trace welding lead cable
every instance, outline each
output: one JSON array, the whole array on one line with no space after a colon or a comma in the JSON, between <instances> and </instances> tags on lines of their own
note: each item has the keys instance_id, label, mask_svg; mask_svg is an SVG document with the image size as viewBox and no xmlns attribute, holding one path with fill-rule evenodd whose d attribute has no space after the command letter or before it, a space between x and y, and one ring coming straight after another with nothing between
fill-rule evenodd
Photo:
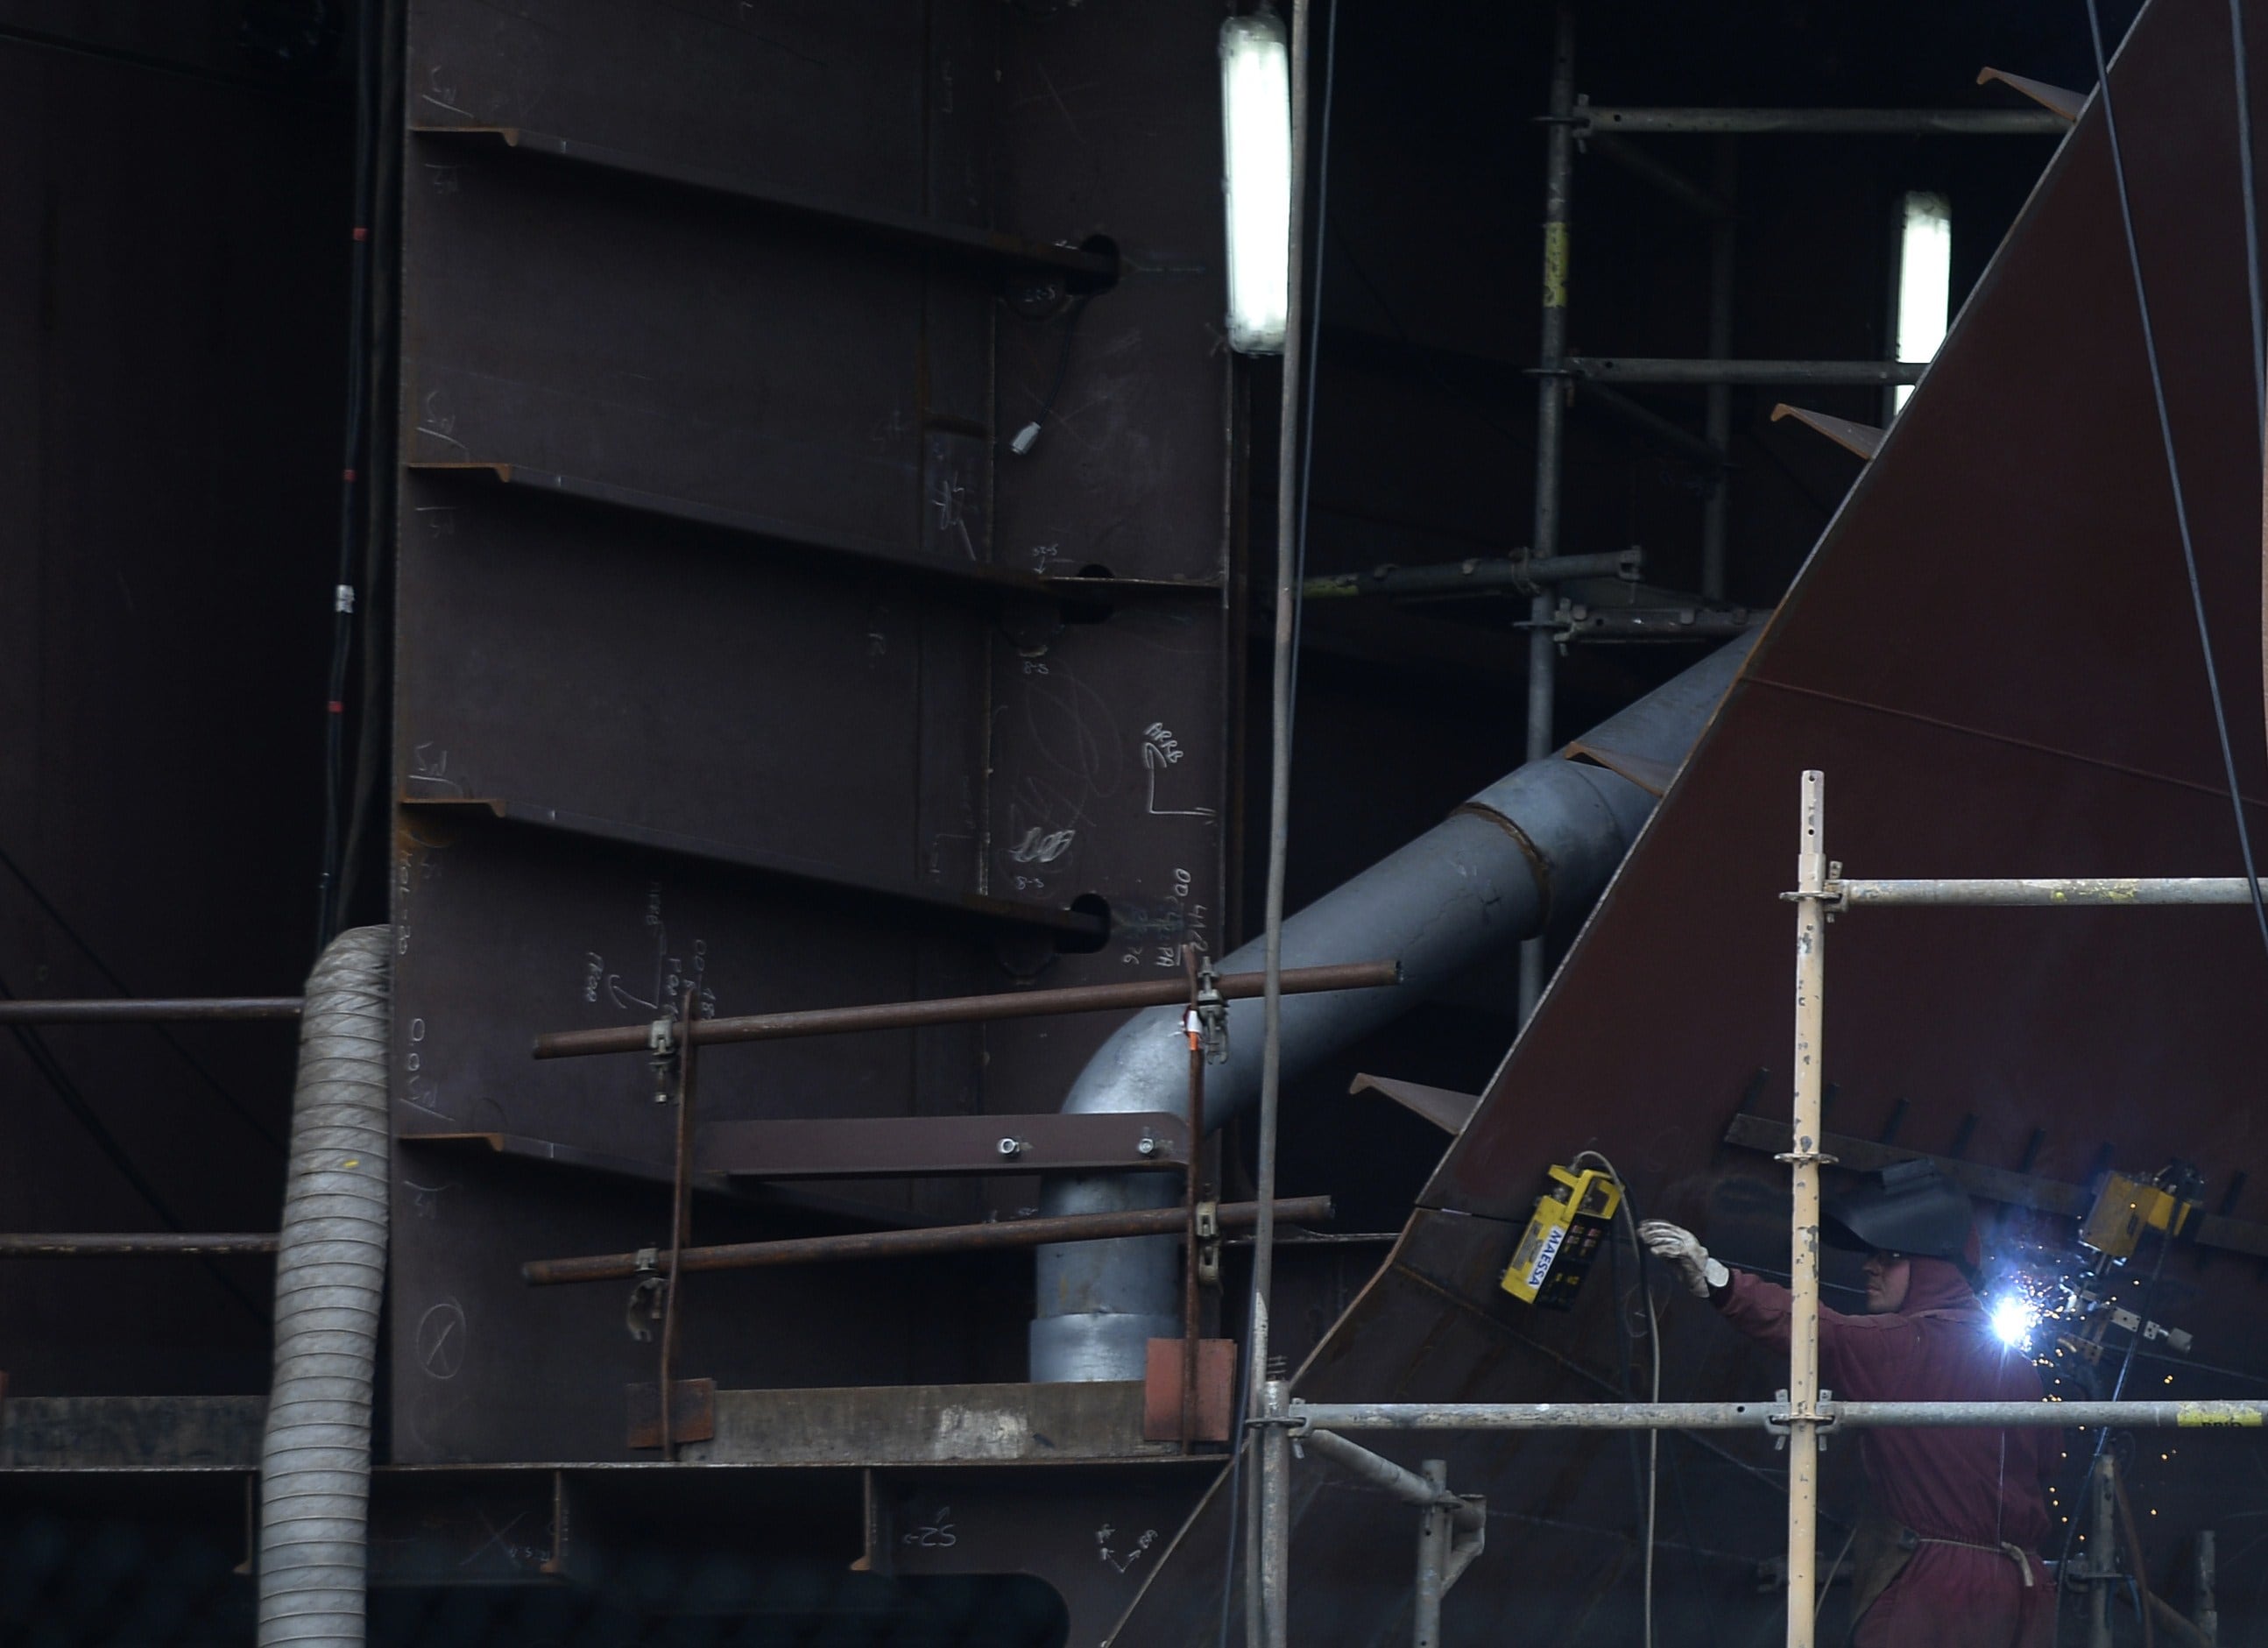
<instances>
[{"instance_id":1,"label":"welding lead cable","mask_svg":"<svg viewBox=\"0 0 2268 1648\"><path fill-rule=\"evenodd\" d=\"M2268 909L2257 876L2211 637L2137 235L2100 18L2098 0L2084 0L2124 237L2194 615L2237 836L2264 947L2268 949ZM2257 211L2250 189L2249 95L2242 92L2246 66L2240 51L2237 65L2240 138L2244 146L2244 200L2249 258L2257 239ZM2138 1324L2121 1368L2112 1400L2122 1393L2143 1330ZM2146 1322L2166 1254L2161 1242L2158 1265L2143 1299L2142 1321ZM2259 334L2257 277L2252 282L2256 344ZM2099 1462L2110 1433L2107 1426L2099 1434L2094 1457ZM2063 1561L2067 1563L2078 1525L2073 1521L2066 1538ZM2254 353L2255 384L2258 387L2264 370L2257 345ZM2055 1608L2058 1620L2063 1586L2059 1564ZM2257 430L2268 412L2256 414Z\"/></svg>"},{"instance_id":2,"label":"welding lead cable","mask_svg":"<svg viewBox=\"0 0 2268 1648\"><path fill-rule=\"evenodd\" d=\"M2144 273L2101 29L2098 0L2085 0L2106 133L2139 323L2207 685L2245 874L2264 950L2268 952L2268 912L2256 869L2216 665ZM2249 186L2243 202L2250 232L2254 210ZM2256 385L2261 371L2256 349ZM2249 129L2249 112L2240 122ZM2250 111L2247 99L2240 111Z\"/></svg>"},{"instance_id":3,"label":"welding lead cable","mask_svg":"<svg viewBox=\"0 0 2268 1648\"><path fill-rule=\"evenodd\" d=\"M1278 559L1274 617L1269 827L1263 928L1263 1031L1256 1148L1256 1192L1261 1204L1255 1232L1248 1333L1248 1423L1255 1418L1267 1381L1282 1062L1282 948L1296 655L1294 622L1300 592L1298 482L1299 394L1304 348L1306 265L1302 252L1307 107L1307 84L1310 34L1308 0L1292 0L1288 77L1290 118L1286 311L1278 466ZM1255 1471L1244 1515L1248 1648L1267 1648L1270 1637L1285 1632L1284 1617L1270 1618L1263 1593L1261 1472ZM1287 1589L1276 1599L1285 1617L1290 1609Z\"/></svg>"},{"instance_id":4,"label":"welding lead cable","mask_svg":"<svg viewBox=\"0 0 2268 1648\"><path fill-rule=\"evenodd\" d=\"M1088 293L1072 298L1064 317L1063 332L1055 373L1038 410L1008 443L1008 452L1018 457L1028 456L1052 416L1066 380L1076 335L1086 306L1094 294Z\"/></svg>"},{"instance_id":5,"label":"welding lead cable","mask_svg":"<svg viewBox=\"0 0 2268 1648\"><path fill-rule=\"evenodd\" d=\"M2244 224L2256 417L2256 446L2268 459L2268 379L2264 379L2263 301L2249 80L2249 56L2242 20L2242 0L2229 0L2242 202Z\"/></svg>"},{"instance_id":6,"label":"welding lead cable","mask_svg":"<svg viewBox=\"0 0 2268 1648\"><path fill-rule=\"evenodd\" d=\"M372 225L375 212L374 78L378 70L375 0L366 0L358 9L353 70L355 85L354 168L345 395L340 479L336 577L332 600L332 630L324 724L323 832L316 916L315 950L319 957L338 930L337 894L343 877L342 854L345 831L344 700L352 658L357 526L366 476L364 405L369 373L369 299Z\"/></svg>"},{"instance_id":7,"label":"welding lead cable","mask_svg":"<svg viewBox=\"0 0 2268 1648\"><path fill-rule=\"evenodd\" d=\"M1661 1365L1659 1316L1645 1277L1643 1243L1639 1241L1627 1182L1609 1159L1598 1151L1586 1150L1578 1153L1570 1164L1579 1169L1586 1160L1598 1162L1620 1191L1620 1210L1637 1262L1641 1291L1646 1301L1652 1367L1651 1402L1660 1403ZM1642 1648L1653 1648L1653 1592L1660 1429L1648 1427L1645 1492L1646 1544L1642 1585ZM1614 1302L1618 1317L1623 1305L1619 1298Z\"/></svg>"}]
</instances>

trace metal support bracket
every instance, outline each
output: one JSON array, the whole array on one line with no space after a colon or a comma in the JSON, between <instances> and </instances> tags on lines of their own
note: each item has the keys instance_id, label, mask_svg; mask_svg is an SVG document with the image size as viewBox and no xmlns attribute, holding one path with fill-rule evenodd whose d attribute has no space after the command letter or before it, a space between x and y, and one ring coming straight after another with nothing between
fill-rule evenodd
<instances>
[{"instance_id":1,"label":"metal support bracket","mask_svg":"<svg viewBox=\"0 0 2268 1648\"><path fill-rule=\"evenodd\" d=\"M1206 1201L1197 1203L1195 1226L1197 1246L1196 1256L1198 1280L1202 1285L1219 1287L1220 1281L1221 1236L1218 1202Z\"/></svg>"},{"instance_id":2,"label":"metal support bracket","mask_svg":"<svg viewBox=\"0 0 2268 1648\"><path fill-rule=\"evenodd\" d=\"M625 1312L625 1326L633 1342L651 1343L654 1335L653 1325L662 1321L667 1284L659 1272L658 1247L647 1247L637 1251L637 1277L629 1293Z\"/></svg>"},{"instance_id":3,"label":"metal support bracket","mask_svg":"<svg viewBox=\"0 0 2268 1648\"><path fill-rule=\"evenodd\" d=\"M1206 1063L1212 1066L1227 1063L1230 1053L1226 1002L1219 989L1219 976L1209 961L1198 973L1194 1011Z\"/></svg>"},{"instance_id":4,"label":"metal support bracket","mask_svg":"<svg viewBox=\"0 0 2268 1648\"><path fill-rule=\"evenodd\" d=\"M649 1066L654 1080L654 1103L669 1103L673 1073L680 1051L674 1018L663 1017L652 1020L648 1026L646 1045L649 1055Z\"/></svg>"},{"instance_id":5,"label":"metal support bracket","mask_svg":"<svg viewBox=\"0 0 2268 1648\"><path fill-rule=\"evenodd\" d=\"M1772 1436L1776 1451L1785 1451L1795 1416L1788 1390L1784 1387L1775 1391L1776 1408L1765 1418L1766 1427ZM1834 1393L1822 1387L1819 1394L1820 1409L1808 1416L1813 1424L1821 1452L1825 1451L1835 1428L1837 1416L1831 1409Z\"/></svg>"}]
</instances>

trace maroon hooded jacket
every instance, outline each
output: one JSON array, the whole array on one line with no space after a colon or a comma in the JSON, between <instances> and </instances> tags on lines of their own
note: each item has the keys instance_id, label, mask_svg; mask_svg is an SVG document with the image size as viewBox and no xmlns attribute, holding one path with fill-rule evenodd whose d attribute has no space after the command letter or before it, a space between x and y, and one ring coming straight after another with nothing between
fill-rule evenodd
<instances>
[{"instance_id":1,"label":"maroon hooded jacket","mask_svg":"<svg viewBox=\"0 0 2268 1648\"><path fill-rule=\"evenodd\" d=\"M2043 1648L2051 1638L2054 1603L2051 1584L2036 1556L2050 1524L2043 1483L2061 1456L2060 1433L2050 1429L1882 1428L1859 1432L1860 1455L1881 1511L1919 1538L1906 1565L1866 1610L1852 1637L1859 1648ZM2042 1400L2042 1385L2028 1355L1999 1343L1983 1308L1955 1264L1915 1257L1907 1297L1898 1313L1853 1316L1821 1309L1822 1383L1838 1398L1858 1401ZM1788 1345L1791 1298L1786 1289L1736 1269L1715 1301L1732 1325L1784 1354Z\"/></svg>"}]
</instances>

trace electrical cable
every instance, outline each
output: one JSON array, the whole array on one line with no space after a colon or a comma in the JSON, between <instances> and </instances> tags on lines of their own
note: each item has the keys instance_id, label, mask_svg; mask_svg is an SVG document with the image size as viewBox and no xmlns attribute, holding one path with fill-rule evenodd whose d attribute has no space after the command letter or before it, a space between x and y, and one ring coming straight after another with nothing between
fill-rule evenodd
<instances>
[{"instance_id":1,"label":"electrical cable","mask_svg":"<svg viewBox=\"0 0 2268 1648\"><path fill-rule=\"evenodd\" d=\"M1622 1191L1620 1210L1633 1251L1638 1256L1640 1284L1647 1308L1652 1367L1651 1402L1660 1401L1661 1357L1658 1313L1644 1276L1644 1246L1639 1240L1627 1182L1606 1155L1593 1149L1577 1152L1571 1165L1580 1167L1586 1159L1596 1161ZM1648 1427L1645 1502L1646 1545L1643 1566L1641 1648L1653 1648L1653 1604L1657 1523L1660 1428Z\"/></svg>"},{"instance_id":2,"label":"electrical cable","mask_svg":"<svg viewBox=\"0 0 2268 1648\"><path fill-rule=\"evenodd\" d=\"M2229 4L2242 195L2245 235L2252 366L2255 392L2257 441L2264 457L2268 455L2268 381L2264 381L2263 297L2248 76L2249 60L2242 15L2242 0L2231 0Z\"/></svg>"},{"instance_id":3,"label":"electrical cable","mask_svg":"<svg viewBox=\"0 0 2268 1648\"><path fill-rule=\"evenodd\" d=\"M140 995L104 960L10 853L0 848L0 868L4 868L48 920L84 956L120 996L132 1000ZM180 1056L189 1070L254 1133L281 1154L286 1153L286 1144L261 1121L199 1060L169 1027L162 1023L152 1023L150 1027Z\"/></svg>"},{"instance_id":4,"label":"electrical cable","mask_svg":"<svg viewBox=\"0 0 2268 1648\"><path fill-rule=\"evenodd\" d=\"M1322 114L1317 141L1317 176L1310 262L1314 269L1304 373L1297 515L1295 590L1301 592L1292 609L1294 666L1291 684L1292 724L1296 725L1299 677L1296 664L1303 641L1311 483L1329 214L1329 166L1336 77L1336 0L1330 0L1326 15Z\"/></svg>"},{"instance_id":5,"label":"electrical cable","mask_svg":"<svg viewBox=\"0 0 2268 1648\"><path fill-rule=\"evenodd\" d=\"M2257 874L2212 642L2137 235L2097 0L2084 1L2126 253L2199 644L2239 846L2264 947L2268 947L2268 908ZM2268 430L2268 404L2260 393L2264 376L2257 208L2251 185L2250 123L2241 19L2232 0L2233 46L2236 52L2237 102L2252 335L2257 431ZM2141 1337L2139 1328L2131 1338L2111 1400L2121 1394ZM2140 1313L2145 1321L2167 1251L2163 1242ZM2110 1433L2108 1426L2099 1433L2094 1458L2098 1465ZM2074 1521L2066 1535L2063 1561L2067 1563L2077 1527ZM2063 1585L2059 1563L2057 1595L2058 1615Z\"/></svg>"},{"instance_id":6,"label":"electrical cable","mask_svg":"<svg viewBox=\"0 0 2268 1648\"><path fill-rule=\"evenodd\" d=\"M2146 1325L2149 1322L2160 1277L2172 1244L2169 1237L2161 1236L2156 1261L2137 1308L2137 1328L2132 1332L2109 1400L2115 1402L2120 1400L2139 1351ZM2063 1576L2075 1542L2079 1526L2075 1518L2068 1520L2065 1545L2058 1559L2054 1615L2059 1622L2060 1604L2065 1585ZM2100 1427L2085 1482L2091 1482L2111 1438L2112 1426ZM2088 0L2091 9L2095 0Z\"/></svg>"},{"instance_id":7,"label":"electrical cable","mask_svg":"<svg viewBox=\"0 0 2268 1648\"><path fill-rule=\"evenodd\" d=\"M1817 1618L1823 1608L1826 1596L1841 1565L1855 1541L1857 1525L1853 1524L1846 1534L1844 1543L1822 1574L1814 1602L1814 1618Z\"/></svg>"},{"instance_id":8,"label":"electrical cable","mask_svg":"<svg viewBox=\"0 0 2268 1648\"><path fill-rule=\"evenodd\" d=\"M368 364L368 317L372 224L375 215L374 142L374 79L378 61L376 26L379 0L359 0L353 71L355 89L354 178L344 422L339 503L338 548L325 719L323 835L318 889L314 951L319 955L337 931L340 916L335 895L341 878L344 827L344 702L352 652L359 518L361 508Z\"/></svg>"},{"instance_id":9,"label":"electrical cable","mask_svg":"<svg viewBox=\"0 0 2268 1648\"><path fill-rule=\"evenodd\" d=\"M2211 637L2183 487L2176 449L2167 396L2133 218L2132 202L2102 35L2098 0L2085 0L2104 123L2140 327L2203 661L2244 872L2264 950L2268 950L2268 909L2256 869ZM2255 207L2248 188L2244 203L2248 232L2254 230ZM2262 370L2256 348L2254 364L2257 385ZM2237 72L2241 83L2245 68L2240 63Z\"/></svg>"},{"instance_id":10,"label":"electrical cable","mask_svg":"<svg viewBox=\"0 0 2268 1648\"><path fill-rule=\"evenodd\" d=\"M1308 0L1292 0L1288 78L1290 125L1286 319L1280 404L1278 478L1278 557L1271 694L1271 754L1263 942L1263 1051L1258 1112L1256 1188L1261 1209L1255 1230L1246 1360L1249 1369L1247 1418L1268 1378L1269 1310L1272 1289L1274 1217L1282 1075L1282 945L1288 823L1303 509L1299 497L1303 471L1297 461L1307 283L1302 244L1307 130L1307 85L1310 36ZM1260 1592L1263 1495L1256 1479L1245 1519L1248 1637L1256 1648L1267 1638L1269 1623Z\"/></svg>"},{"instance_id":11,"label":"electrical cable","mask_svg":"<svg viewBox=\"0 0 2268 1648\"><path fill-rule=\"evenodd\" d=\"M2142 1628L2145 1648L2154 1648L2154 1631L2147 1606L2150 1592L2139 1531L2126 1491L2124 1476L2113 1482L2119 1520L2123 1527L2132 1563L2129 1583Z\"/></svg>"},{"instance_id":12,"label":"electrical cable","mask_svg":"<svg viewBox=\"0 0 2268 1648\"><path fill-rule=\"evenodd\" d=\"M1043 431L1053 413L1066 379L1076 333L1092 293L1072 298L1064 314L1063 334L1055 374L1037 412L1008 443L1008 452L1019 457L1027 456Z\"/></svg>"}]
</instances>

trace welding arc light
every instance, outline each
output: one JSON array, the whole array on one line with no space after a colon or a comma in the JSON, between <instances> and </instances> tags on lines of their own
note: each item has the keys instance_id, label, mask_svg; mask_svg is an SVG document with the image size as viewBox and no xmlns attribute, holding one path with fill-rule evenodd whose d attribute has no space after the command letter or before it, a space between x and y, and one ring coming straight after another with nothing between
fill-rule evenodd
<instances>
[{"instance_id":1,"label":"welding arc light","mask_svg":"<svg viewBox=\"0 0 2268 1648\"><path fill-rule=\"evenodd\" d=\"M2040 1313L2034 1302L2018 1294L2008 1294L1999 1298L1990 1308L1990 1320L1994 1333L2003 1344L2015 1349L2026 1346L2033 1329L2040 1321Z\"/></svg>"},{"instance_id":2,"label":"welding arc light","mask_svg":"<svg viewBox=\"0 0 2268 1648\"><path fill-rule=\"evenodd\" d=\"M1273 11L1264 7L1254 15L1228 18L1220 33L1224 132L1229 343L1241 353L1278 353L1284 347L1288 306L1291 149L1288 51L1284 26Z\"/></svg>"}]
</instances>

